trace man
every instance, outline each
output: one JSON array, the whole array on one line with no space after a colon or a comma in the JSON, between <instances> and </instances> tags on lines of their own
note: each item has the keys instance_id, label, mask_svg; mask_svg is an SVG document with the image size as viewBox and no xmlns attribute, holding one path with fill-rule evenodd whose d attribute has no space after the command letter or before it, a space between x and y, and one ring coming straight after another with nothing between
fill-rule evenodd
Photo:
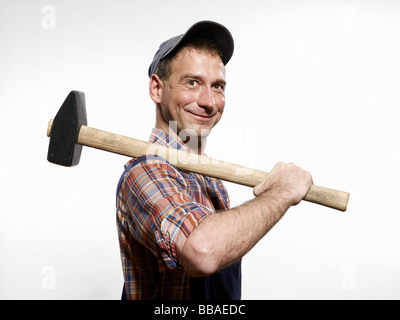
<instances>
[{"instance_id":1,"label":"man","mask_svg":"<svg viewBox=\"0 0 400 320\"><path fill-rule=\"evenodd\" d=\"M241 299L241 259L279 220L290 207L296 205L304 198L312 184L311 174L292 164L277 163L264 182L254 188L254 199L231 210L227 192L221 181L196 174L182 172L160 157L145 155L128 162L119 184L117 194L117 220L125 285L122 298L133 299ZM229 31L223 26L214 22L203 21L194 25L183 35L165 41L157 52L149 69L149 93L156 106L156 123L149 141L177 149L203 154L206 139L211 130L220 121L225 105L225 67L233 53L233 40Z\"/></svg>"}]
</instances>

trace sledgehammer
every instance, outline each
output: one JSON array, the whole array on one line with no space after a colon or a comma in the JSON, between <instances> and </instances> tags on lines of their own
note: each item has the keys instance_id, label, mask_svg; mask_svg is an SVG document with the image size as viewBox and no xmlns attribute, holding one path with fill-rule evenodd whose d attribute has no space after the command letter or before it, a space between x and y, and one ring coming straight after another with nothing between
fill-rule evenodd
<instances>
[{"instance_id":1,"label":"sledgehammer","mask_svg":"<svg viewBox=\"0 0 400 320\"><path fill-rule=\"evenodd\" d=\"M87 146L134 158L149 154L160 156L180 170L199 174L251 187L255 187L265 179L269 173L213 159L195 154L166 147L93 128L87 126L87 118L84 92L72 91L65 100L54 119L50 119L46 135L50 137L48 153L48 161L63 166L73 166L78 164L80 159L82 146ZM350 193L312 185L304 200L342 211L346 211Z\"/></svg>"}]
</instances>

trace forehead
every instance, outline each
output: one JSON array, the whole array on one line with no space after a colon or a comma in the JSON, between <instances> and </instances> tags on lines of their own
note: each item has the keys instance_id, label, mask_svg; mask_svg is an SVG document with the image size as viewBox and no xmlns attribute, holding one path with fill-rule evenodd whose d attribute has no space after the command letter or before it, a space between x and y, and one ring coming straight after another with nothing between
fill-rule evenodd
<instances>
[{"instance_id":1,"label":"forehead","mask_svg":"<svg viewBox=\"0 0 400 320\"><path fill-rule=\"evenodd\" d=\"M225 67L220 56L216 53L208 50L191 48L184 48L178 52L172 61L171 66L171 75L175 74L176 75L184 73L198 73L215 74L219 76L225 77Z\"/></svg>"}]
</instances>

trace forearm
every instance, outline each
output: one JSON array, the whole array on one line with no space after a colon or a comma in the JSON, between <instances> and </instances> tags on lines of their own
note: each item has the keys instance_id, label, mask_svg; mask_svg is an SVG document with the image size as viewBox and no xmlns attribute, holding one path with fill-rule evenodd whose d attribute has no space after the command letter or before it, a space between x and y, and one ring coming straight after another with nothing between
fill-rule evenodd
<instances>
[{"instance_id":1,"label":"forearm","mask_svg":"<svg viewBox=\"0 0 400 320\"><path fill-rule=\"evenodd\" d=\"M229 265L243 257L281 218L290 206L286 200L281 196L272 191L263 193L258 197L238 207L222 212L218 212L207 217L192 233L187 240L182 252L182 265L186 272L195 276L202 276L211 274Z\"/></svg>"}]
</instances>

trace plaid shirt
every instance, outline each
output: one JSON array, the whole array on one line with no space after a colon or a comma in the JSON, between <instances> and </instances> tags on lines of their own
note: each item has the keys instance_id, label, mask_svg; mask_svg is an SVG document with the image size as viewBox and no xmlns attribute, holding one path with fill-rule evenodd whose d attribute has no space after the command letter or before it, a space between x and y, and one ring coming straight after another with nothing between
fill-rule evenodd
<instances>
[{"instance_id":1,"label":"plaid shirt","mask_svg":"<svg viewBox=\"0 0 400 320\"><path fill-rule=\"evenodd\" d=\"M218 210L229 209L229 200L227 192L221 181L216 179L192 173L187 173L179 171L161 157L147 155L129 161L125 166L125 170L119 183L117 194L117 223L126 294L126 299L190 299L194 297L193 288L196 280L187 275L181 267L181 253L186 240L202 219ZM179 142L163 131L158 129L153 129L150 141L161 145L165 145L176 149L189 151L187 147ZM236 272L235 279L239 277Z\"/></svg>"}]
</instances>

